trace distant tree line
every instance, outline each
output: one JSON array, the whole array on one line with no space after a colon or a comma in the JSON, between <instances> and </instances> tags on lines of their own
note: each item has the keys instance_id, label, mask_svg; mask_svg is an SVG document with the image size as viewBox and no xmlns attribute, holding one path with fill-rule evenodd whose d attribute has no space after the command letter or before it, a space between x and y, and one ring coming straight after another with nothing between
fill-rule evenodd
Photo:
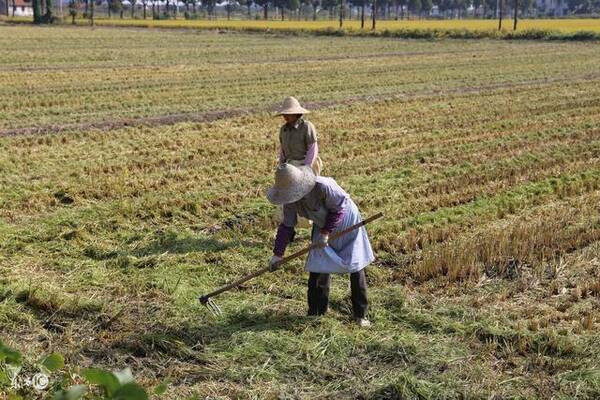
<instances>
[{"instance_id":1,"label":"distant tree line","mask_svg":"<svg viewBox=\"0 0 600 400\"><path fill-rule=\"evenodd\" d=\"M567 14L582 15L590 15L600 12L600 0L219 0L174 0L128 0L124 5L123 0L69 0L69 13L75 23L75 18L81 14L93 23L95 9L102 7L108 17L151 18L157 19L168 18L216 18L217 6L225 11L228 19L234 12L239 16L255 19L278 19L315 20L323 18L338 19L341 27L344 20L357 19L362 21L361 26L365 28L365 19L371 19L371 28L375 27L376 19L397 20L427 18L459 19L464 18L499 18L499 29L503 18L513 18L516 24L518 16L545 15L552 15L554 8L545 9L546 4L560 2ZM49 23L53 21L52 0L32 0L34 20L37 23ZM7 15L9 12L9 3L15 0L6 0Z\"/></svg>"}]
</instances>

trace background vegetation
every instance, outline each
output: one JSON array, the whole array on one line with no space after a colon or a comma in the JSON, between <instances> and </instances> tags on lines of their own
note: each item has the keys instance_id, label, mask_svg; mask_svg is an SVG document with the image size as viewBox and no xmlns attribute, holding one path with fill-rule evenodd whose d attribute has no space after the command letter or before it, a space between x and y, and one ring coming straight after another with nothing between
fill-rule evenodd
<instances>
[{"instance_id":1,"label":"background vegetation","mask_svg":"<svg viewBox=\"0 0 600 400\"><path fill-rule=\"evenodd\" d=\"M191 24L178 23L174 25L201 28L224 27L249 30L264 29L315 31L325 31L329 29L377 29L378 21L384 23L384 30L392 31L409 30L475 31L480 32L524 29L529 30L561 32L589 32L598 31L600 24L595 22L600 16L600 0L569 0L561 1L539 0L329 0L86 0L60 0L56 4L51 0L26 0L17 8L17 0L0 0L0 14L15 17L32 14L34 24L51 23L70 18L73 25L79 17L93 26L97 18L120 19L143 20L143 26L153 26L145 20L201 20L201 23ZM527 20L524 28L517 22L521 19ZM553 19L573 18L577 21L563 21ZM279 23L287 20L296 22L292 24ZM219 17L228 21L216 23ZM534 20L541 18L551 18L539 22ZM534 39L535 35L527 35L528 39Z\"/></svg>"}]
</instances>

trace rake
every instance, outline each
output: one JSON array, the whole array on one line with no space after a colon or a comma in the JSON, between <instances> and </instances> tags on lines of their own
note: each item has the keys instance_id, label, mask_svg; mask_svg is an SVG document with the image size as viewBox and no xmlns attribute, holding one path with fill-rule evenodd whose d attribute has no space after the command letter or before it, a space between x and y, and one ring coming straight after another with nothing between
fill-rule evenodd
<instances>
[{"instance_id":1,"label":"rake","mask_svg":"<svg viewBox=\"0 0 600 400\"><path fill-rule=\"evenodd\" d=\"M270 271L270 267L265 267L245 276L234 282L207 294L200 296L199 300L213 315L218 316L222 315L222 309L216 304L212 298L222 293L230 290L258 276ZM329 240L334 240L371 222L382 217L383 213L380 212L358 223L338 232L332 233ZM283 258L274 265L278 268L287 263L309 252L314 249L325 247L317 244L312 244L303 249Z\"/></svg>"}]
</instances>

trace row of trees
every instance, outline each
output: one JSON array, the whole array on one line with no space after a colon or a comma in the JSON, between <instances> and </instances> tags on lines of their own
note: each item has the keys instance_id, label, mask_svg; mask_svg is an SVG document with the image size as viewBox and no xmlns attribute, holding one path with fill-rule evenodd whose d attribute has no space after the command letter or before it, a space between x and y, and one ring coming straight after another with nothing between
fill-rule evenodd
<instances>
[{"instance_id":1,"label":"row of trees","mask_svg":"<svg viewBox=\"0 0 600 400\"><path fill-rule=\"evenodd\" d=\"M392 19L399 20L429 15L435 5L440 15L449 18L463 18L472 5L476 11L474 16L485 17L498 16L499 8L506 8L510 6L503 4L513 0L239 0L234 2L225 2L224 7L229 17L234 10L246 9L249 18L252 18L251 13L252 7L262 7L262 18L267 19L274 17L284 19L292 17L300 18L301 14L307 19L309 9L313 20L317 20L317 11L326 11L330 18L340 17L340 21L351 18L364 18L366 14L382 19ZM125 7L122 0L104 0L108 16L118 15L123 18L126 7L133 19L136 7L141 9L143 19L151 16L155 18L164 17L177 17L178 9L175 4L175 0L164 0L160 2L149 0L128 0L129 4ZM215 0L180 0L186 14L196 15L199 9L210 16L214 16L217 4ZM85 16L90 16L94 2L97 6L104 3L98 0L71 0L69 4L72 16L82 9ZM522 13L530 12L535 0L518 0L517 4L518 10Z\"/></svg>"},{"instance_id":2,"label":"row of trees","mask_svg":"<svg viewBox=\"0 0 600 400\"><path fill-rule=\"evenodd\" d=\"M283 19L295 17L299 17L317 19L317 12L326 11L330 18L339 18L339 26L343 27L343 21L349 18L361 19L364 28L366 17L371 18L373 30L377 19L394 19L399 20L430 15L432 9L436 6L439 16L447 18L461 18L467 15L467 11L471 9L474 17L491 18L498 18L501 29L503 19L509 14L514 20L514 30L516 27L518 14L527 15L535 6L535 0L236 0L230 0L220 4L226 9L228 19L234 10L246 10L248 17L252 19L252 7L262 8L261 17L267 19L274 17ZM84 16L93 22L94 6L105 5L109 18L116 14L123 18L127 7L133 19L135 15L136 7L142 10L142 17L165 18L177 17L179 8L176 3L185 5L185 17L196 17L199 9L210 17L214 17L216 13L217 0L163 0L159 2L155 0L128 0L129 4L125 7L122 0L70 0L69 9L73 20L83 8ZM37 23L52 22L52 0L32 0L34 5L34 19ZM565 0L571 10L588 13L600 9L600 0Z\"/></svg>"},{"instance_id":3,"label":"row of trees","mask_svg":"<svg viewBox=\"0 0 600 400\"><path fill-rule=\"evenodd\" d=\"M317 11L322 10L328 11L329 18L335 18L340 12L344 13L344 19L353 17L352 10L359 10L354 16L359 17L365 7L371 13L376 13L378 18L389 19L401 19L415 17L429 16L434 6L437 8L440 17L449 18L462 18L467 16L467 12L472 6L474 10L473 17L490 18L498 17L501 8L512 13L516 11L523 15L530 15L536 8L536 0L519 0L515 2L511 0L236 0L223 1L228 18L233 11L247 10L247 15L251 18L251 10L254 5L263 9L262 18L267 19L274 16L284 19L287 17L306 18L310 12L313 19L317 19ZM600 0L546 0L545 3L556 2L560 3L567 7L569 13L578 14L600 12ZM185 11L196 13L198 8L203 9L209 15L214 16L216 7L215 0L178 0L185 5ZM170 0L171 7L167 3L166 10L171 10L170 15L174 15L176 9L174 5L176 0ZM121 0L106 0L110 2L118 2ZM150 0L145 0L150 4L155 4ZM276 15L268 13L273 10ZM144 0L136 0L141 4ZM545 9L537 10L544 13Z\"/></svg>"}]
</instances>

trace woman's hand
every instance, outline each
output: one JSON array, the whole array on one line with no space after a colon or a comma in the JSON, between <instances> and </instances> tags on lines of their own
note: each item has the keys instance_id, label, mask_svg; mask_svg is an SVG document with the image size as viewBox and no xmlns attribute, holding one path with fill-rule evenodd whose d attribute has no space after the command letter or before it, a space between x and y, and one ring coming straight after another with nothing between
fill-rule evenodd
<instances>
[{"instance_id":1,"label":"woman's hand","mask_svg":"<svg viewBox=\"0 0 600 400\"><path fill-rule=\"evenodd\" d=\"M319 234L315 239L313 243L315 245L319 247L323 248L328 246L329 235L328 231L321 230Z\"/></svg>"}]
</instances>

